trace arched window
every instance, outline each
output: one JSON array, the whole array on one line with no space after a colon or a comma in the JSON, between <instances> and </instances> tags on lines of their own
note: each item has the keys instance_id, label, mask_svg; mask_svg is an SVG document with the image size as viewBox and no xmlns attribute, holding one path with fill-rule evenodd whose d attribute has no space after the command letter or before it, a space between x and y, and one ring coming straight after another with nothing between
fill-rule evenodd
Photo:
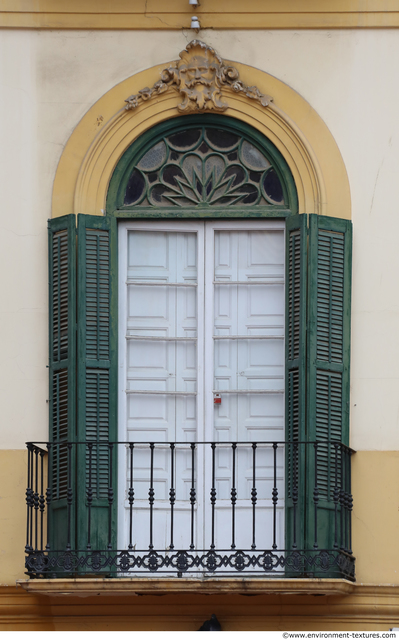
<instances>
[{"instance_id":1,"label":"arched window","mask_svg":"<svg viewBox=\"0 0 399 640\"><path fill-rule=\"evenodd\" d=\"M351 230L349 221L298 214L295 184L284 159L272 143L243 122L209 115L178 118L157 126L139 138L122 156L110 180L105 217L79 215L76 232L74 215L50 221L50 350L52 503L50 521L52 549L76 548L82 571L128 573L165 572L193 574L197 571L260 574L353 576L349 524L350 511L348 434ZM92 549L108 551L95 565Z\"/></svg>"},{"instance_id":2,"label":"arched window","mask_svg":"<svg viewBox=\"0 0 399 640\"><path fill-rule=\"evenodd\" d=\"M211 206L217 216L219 210L224 210L226 216L230 207L241 209L243 217L257 215L266 216L271 213L284 215L297 212L297 201L295 185L286 162L273 144L247 125L226 117L209 116L205 119L197 117L180 118L171 123L161 125L144 136L124 154L111 180L107 201L107 213L134 212L143 215L145 210L155 208L162 211L172 208L185 210L179 214L187 217L188 208L205 209Z\"/></svg>"}]
</instances>

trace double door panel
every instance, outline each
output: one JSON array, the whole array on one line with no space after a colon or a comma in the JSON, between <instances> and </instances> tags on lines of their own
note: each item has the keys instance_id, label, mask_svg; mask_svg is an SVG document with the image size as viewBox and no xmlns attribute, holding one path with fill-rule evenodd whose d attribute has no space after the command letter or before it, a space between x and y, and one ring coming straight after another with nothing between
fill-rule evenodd
<instances>
[{"instance_id":1,"label":"double door panel","mask_svg":"<svg viewBox=\"0 0 399 640\"><path fill-rule=\"evenodd\" d=\"M133 545L136 550L147 550L150 542L156 550L180 549L207 549L213 543L217 549L229 549L232 543L238 548L249 549L254 541L249 523L252 519L254 478L256 487L256 544L258 548L272 548L272 490L276 481L279 491L277 534L280 549L284 544L284 447L278 447L276 473L273 448L260 443L284 440L284 225L275 221L251 222L121 223L119 237L120 344L119 351L120 382L119 419L119 441L135 442L133 470L131 474L129 451L119 457L119 485L118 548L128 548L131 513L127 497L132 477L134 486ZM150 533L149 485L154 489L152 509L153 527ZM236 490L234 533L232 521L232 488ZM171 518L171 487L175 492L173 502L173 533ZM217 490L213 509L210 498L212 489ZM189 443L198 443L193 456ZM213 457L210 442L217 443ZM172 453L170 442L178 442ZM256 442L254 475L254 442ZM235 450L231 443L240 443Z\"/></svg>"}]
</instances>

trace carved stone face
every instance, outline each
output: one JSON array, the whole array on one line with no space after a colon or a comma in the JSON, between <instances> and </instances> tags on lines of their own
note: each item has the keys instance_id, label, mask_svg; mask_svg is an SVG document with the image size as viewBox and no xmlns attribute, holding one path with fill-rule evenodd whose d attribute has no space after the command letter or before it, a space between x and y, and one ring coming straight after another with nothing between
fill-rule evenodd
<instances>
[{"instance_id":1,"label":"carved stone face","mask_svg":"<svg viewBox=\"0 0 399 640\"><path fill-rule=\"evenodd\" d=\"M197 85L203 85L206 87L211 87L215 85L217 68L216 62L210 62L206 56L195 55L188 61L182 61L178 66L180 74L181 86L186 86L189 90L199 86Z\"/></svg>"},{"instance_id":2,"label":"carved stone face","mask_svg":"<svg viewBox=\"0 0 399 640\"><path fill-rule=\"evenodd\" d=\"M218 108L216 103L219 92L217 77L222 62L215 56L214 51L197 45L181 53L181 59L177 66L177 72L179 76L179 91L185 96L185 100L179 108L179 110L184 111L195 109L201 110Z\"/></svg>"}]
</instances>

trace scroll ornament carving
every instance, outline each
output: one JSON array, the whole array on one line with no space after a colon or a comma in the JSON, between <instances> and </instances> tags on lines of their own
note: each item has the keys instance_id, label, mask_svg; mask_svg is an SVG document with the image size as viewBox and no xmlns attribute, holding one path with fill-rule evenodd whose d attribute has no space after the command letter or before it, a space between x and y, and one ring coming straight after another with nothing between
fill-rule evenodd
<instances>
[{"instance_id":1,"label":"scroll ornament carving","mask_svg":"<svg viewBox=\"0 0 399 640\"><path fill-rule=\"evenodd\" d=\"M178 106L178 110L183 113L202 112L210 110L217 112L224 112L230 106L222 100L222 89L245 95L250 99L256 100L263 107L267 107L273 98L260 92L256 86L247 86L239 78L239 72L235 67L225 64L213 48L198 40L192 40L180 54L180 60L168 67L162 70L160 80L154 84L152 88L145 87L136 94L126 99L126 110L133 110L143 103L173 88L181 94L183 100Z\"/></svg>"}]
</instances>

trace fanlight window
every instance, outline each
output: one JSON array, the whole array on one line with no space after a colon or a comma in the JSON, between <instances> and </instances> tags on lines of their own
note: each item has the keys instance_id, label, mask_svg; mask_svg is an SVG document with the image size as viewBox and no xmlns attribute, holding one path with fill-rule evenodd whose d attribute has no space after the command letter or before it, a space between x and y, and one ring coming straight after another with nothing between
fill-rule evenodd
<instances>
[{"instance_id":1,"label":"fanlight window","mask_svg":"<svg viewBox=\"0 0 399 640\"><path fill-rule=\"evenodd\" d=\"M199 127L178 132L165 137L146 152L136 165L129 178L124 196L124 206L167 206L190 207L198 205L207 206L220 206L286 205L283 188L275 169L265 154L247 140L230 131L209 127Z\"/></svg>"}]
</instances>

